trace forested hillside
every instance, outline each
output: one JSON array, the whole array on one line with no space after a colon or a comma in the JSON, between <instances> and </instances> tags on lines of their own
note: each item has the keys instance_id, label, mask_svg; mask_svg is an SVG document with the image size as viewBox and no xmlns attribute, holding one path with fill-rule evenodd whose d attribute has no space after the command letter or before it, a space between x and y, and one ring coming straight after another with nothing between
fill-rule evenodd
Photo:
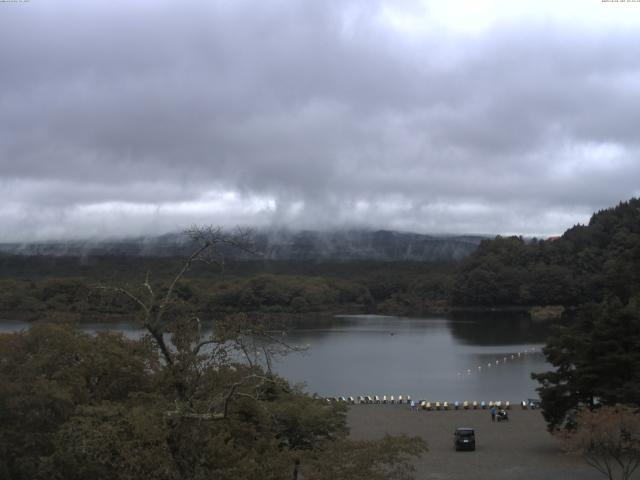
<instances>
[{"instance_id":1,"label":"forested hillside","mask_svg":"<svg viewBox=\"0 0 640 480\"><path fill-rule=\"evenodd\" d=\"M271 260L261 257L250 260L228 259L222 268L200 265L192 271L181 286L180 297L189 308L214 314L241 311L255 311L276 313L337 312L378 313L408 315L453 308L526 307L538 305L574 306L616 296L623 304L640 289L640 199L632 199L615 207L595 213L587 226L573 226L559 238L543 240L503 237L482 241L475 252L460 262L392 261L366 260L334 261ZM126 285L132 288L141 287L147 271L152 279L169 275L179 266L183 257L130 256L102 254L83 259L72 256L13 255L0 255L0 314L6 318L23 318L62 317L75 319L126 315L132 307L126 299L108 294L99 285Z\"/></svg>"},{"instance_id":2,"label":"forested hillside","mask_svg":"<svg viewBox=\"0 0 640 480\"><path fill-rule=\"evenodd\" d=\"M453 305L576 305L591 301L597 302L611 296L617 297L625 304L635 292L640 291L640 199L632 199L615 207L594 213L587 226L578 225L568 230L558 239L524 241L521 237L500 237L482 242L476 252L463 262L458 271L451 298Z\"/></svg>"}]
</instances>

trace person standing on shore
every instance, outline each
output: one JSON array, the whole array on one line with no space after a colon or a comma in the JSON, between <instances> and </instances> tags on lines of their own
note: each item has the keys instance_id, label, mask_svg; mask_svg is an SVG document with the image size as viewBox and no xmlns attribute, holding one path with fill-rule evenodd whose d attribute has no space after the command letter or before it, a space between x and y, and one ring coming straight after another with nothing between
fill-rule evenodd
<instances>
[{"instance_id":1,"label":"person standing on shore","mask_svg":"<svg viewBox=\"0 0 640 480\"><path fill-rule=\"evenodd\" d=\"M491 421L494 422L495 422L496 416L496 410L495 406L492 406L490 410L491 417Z\"/></svg>"}]
</instances>

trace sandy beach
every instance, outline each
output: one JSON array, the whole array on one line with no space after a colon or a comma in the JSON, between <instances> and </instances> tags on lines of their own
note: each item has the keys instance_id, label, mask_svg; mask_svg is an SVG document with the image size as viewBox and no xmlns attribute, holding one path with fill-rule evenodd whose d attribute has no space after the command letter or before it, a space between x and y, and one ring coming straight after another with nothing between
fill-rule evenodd
<instances>
[{"instance_id":1,"label":"sandy beach","mask_svg":"<svg viewBox=\"0 0 640 480\"><path fill-rule=\"evenodd\" d=\"M491 422L489 412L485 410L411 411L407 405L353 405L348 416L352 439L377 439L388 433L422 437L428 443L429 451L414 463L416 468L416 479L487 480L513 479L522 480L573 480L587 480L604 478L601 474L585 464L582 458L564 453L560 442L547 433L540 411L515 409L510 410L510 422ZM476 430L477 450L472 452L456 452L453 446L453 430L461 426L470 426Z\"/></svg>"}]
</instances>

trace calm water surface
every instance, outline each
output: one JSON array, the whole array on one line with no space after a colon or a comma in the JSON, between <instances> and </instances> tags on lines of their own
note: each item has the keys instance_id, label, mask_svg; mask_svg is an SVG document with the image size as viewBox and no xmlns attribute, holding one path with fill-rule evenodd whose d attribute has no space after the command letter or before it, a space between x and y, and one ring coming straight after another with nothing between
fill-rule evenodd
<instances>
[{"instance_id":1,"label":"calm water surface","mask_svg":"<svg viewBox=\"0 0 640 480\"><path fill-rule=\"evenodd\" d=\"M308 353L288 357L277 363L276 368L282 375L292 381L306 382L308 392L334 396L338 395L401 394L432 400L508 400L515 401L536 396L535 389L538 384L529 378L532 371L545 371L550 368L541 352L548 331L547 327L513 315L472 315L444 318L406 318L379 316L350 316L338 317L324 324L295 329L289 336L289 342L308 346Z\"/></svg>"},{"instance_id":2,"label":"calm water surface","mask_svg":"<svg viewBox=\"0 0 640 480\"><path fill-rule=\"evenodd\" d=\"M304 353L294 353L276 361L273 369L292 382L305 382L307 392L330 396L409 394L412 398L444 401L483 400L509 400L513 402L535 396L536 383L530 379L530 373L548 370L550 366L545 362L541 350L548 331L546 326L515 315L502 315L495 313L426 318L404 318L389 316L342 316L326 319L302 319L287 336L288 343L308 347ZM122 332L133 339L143 333L130 323L114 324L85 324L82 329L93 332L111 329ZM0 332L14 331L29 326L21 322L2 321L0 325Z\"/></svg>"}]
</instances>

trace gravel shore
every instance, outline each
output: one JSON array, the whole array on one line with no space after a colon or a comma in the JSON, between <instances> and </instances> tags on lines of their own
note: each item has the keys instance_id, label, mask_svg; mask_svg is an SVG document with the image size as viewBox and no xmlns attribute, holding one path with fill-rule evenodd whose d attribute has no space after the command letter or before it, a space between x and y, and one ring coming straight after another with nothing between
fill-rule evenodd
<instances>
[{"instance_id":1,"label":"gravel shore","mask_svg":"<svg viewBox=\"0 0 640 480\"><path fill-rule=\"evenodd\" d=\"M379 439L386 433L423 437L430 450L414 462L416 469L415 479L488 480L535 480L587 480L604 478L601 474L585 464L583 458L564 453L560 442L547 433L544 421L539 410L522 410L517 408L510 411L510 422L491 422L488 410L411 411L407 405L353 405L348 416L352 439ZM476 433L477 449L473 452L455 452L453 445L453 431L460 426L474 427Z\"/></svg>"}]
</instances>

